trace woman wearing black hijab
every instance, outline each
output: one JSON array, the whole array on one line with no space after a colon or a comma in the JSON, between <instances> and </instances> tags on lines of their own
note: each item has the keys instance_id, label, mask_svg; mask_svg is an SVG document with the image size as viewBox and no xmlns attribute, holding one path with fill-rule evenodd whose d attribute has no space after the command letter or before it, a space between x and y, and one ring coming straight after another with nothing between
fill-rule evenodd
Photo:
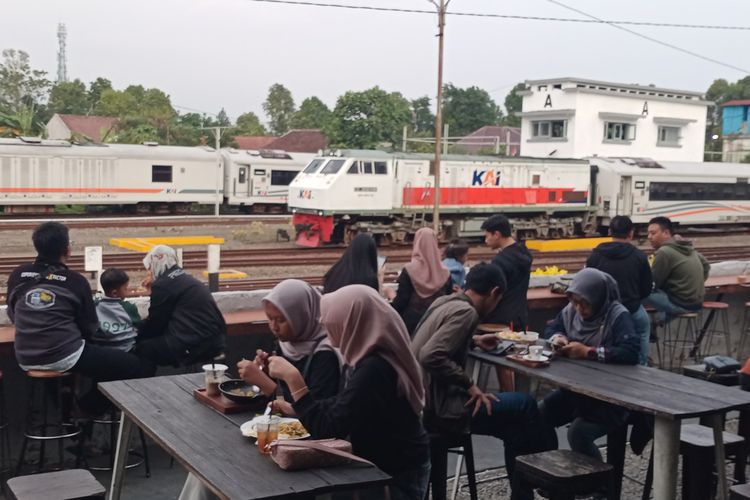
<instances>
[{"instance_id":1,"label":"woman wearing black hijab","mask_svg":"<svg viewBox=\"0 0 750 500\"><path fill-rule=\"evenodd\" d=\"M370 234L359 233L352 241L340 259L328 271L324 276L323 283L323 293L327 294L335 291L342 287L354 284L363 284L379 291L377 248L375 241Z\"/></svg>"}]
</instances>

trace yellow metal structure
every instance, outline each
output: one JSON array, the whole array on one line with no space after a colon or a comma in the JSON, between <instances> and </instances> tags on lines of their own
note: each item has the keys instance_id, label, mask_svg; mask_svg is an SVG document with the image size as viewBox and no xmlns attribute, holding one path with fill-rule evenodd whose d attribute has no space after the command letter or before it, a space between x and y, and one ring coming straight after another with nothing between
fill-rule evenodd
<instances>
[{"instance_id":1,"label":"yellow metal structure","mask_svg":"<svg viewBox=\"0 0 750 500\"><path fill-rule=\"evenodd\" d=\"M567 251L592 249L600 244L613 241L611 237L602 237L600 238L588 238L570 239L548 240L530 240L526 241L527 248L544 252Z\"/></svg>"},{"instance_id":2,"label":"yellow metal structure","mask_svg":"<svg viewBox=\"0 0 750 500\"><path fill-rule=\"evenodd\" d=\"M138 238L116 238L110 239L110 244L122 248L139 252L147 252L157 245L165 245L178 247L187 246L202 246L212 244L223 244L225 240L214 236L184 236L180 237L160 237Z\"/></svg>"},{"instance_id":3,"label":"yellow metal structure","mask_svg":"<svg viewBox=\"0 0 750 500\"><path fill-rule=\"evenodd\" d=\"M241 271L233 270L219 270L219 280L232 279L243 279L248 277L247 273ZM208 277L209 274L208 271L203 271L202 273L204 277Z\"/></svg>"}]
</instances>

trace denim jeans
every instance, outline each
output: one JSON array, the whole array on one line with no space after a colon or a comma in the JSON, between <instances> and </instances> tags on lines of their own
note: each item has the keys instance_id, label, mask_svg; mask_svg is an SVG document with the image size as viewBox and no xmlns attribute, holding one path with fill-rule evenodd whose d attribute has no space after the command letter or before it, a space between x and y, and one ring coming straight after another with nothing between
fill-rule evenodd
<instances>
[{"instance_id":1,"label":"denim jeans","mask_svg":"<svg viewBox=\"0 0 750 500\"><path fill-rule=\"evenodd\" d=\"M677 305L673 303L665 292L661 290L656 290L649 295L643 302L644 305L648 305L658 310L657 318L662 321L669 322L677 315L695 311Z\"/></svg>"},{"instance_id":2,"label":"denim jeans","mask_svg":"<svg viewBox=\"0 0 750 500\"><path fill-rule=\"evenodd\" d=\"M414 469L407 470L394 475L392 483L390 487L390 496L391 500L422 500L425 498L429 482L431 466L428 459L424 464Z\"/></svg>"},{"instance_id":3,"label":"denim jeans","mask_svg":"<svg viewBox=\"0 0 750 500\"><path fill-rule=\"evenodd\" d=\"M623 425L627 419L628 413L625 409L581 395L564 390L558 390L546 397L541 406L542 418L550 425L558 427L571 422L567 436L569 444L572 450L601 460L602 456L594 441Z\"/></svg>"},{"instance_id":4,"label":"denim jeans","mask_svg":"<svg viewBox=\"0 0 750 500\"><path fill-rule=\"evenodd\" d=\"M631 313L636 333L639 335L641 342L639 357L639 363L645 366L648 362L648 357L650 345L650 320L643 306L641 306L633 313Z\"/></svg>"}]
</instances>

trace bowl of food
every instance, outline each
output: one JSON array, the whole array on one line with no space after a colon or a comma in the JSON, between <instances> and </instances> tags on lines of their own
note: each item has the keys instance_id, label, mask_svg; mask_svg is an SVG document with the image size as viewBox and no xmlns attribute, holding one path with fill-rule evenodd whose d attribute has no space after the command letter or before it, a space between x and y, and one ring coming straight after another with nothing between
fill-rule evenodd
<instances>
[{"instance_id":1,"label":"bowl of food","mask_svg":"<svg viewBox=\"0 0 750 500\"><path fill-rule=\"evenodd\" d=\"M526 332L516 332L509 330L505 330L496 333L496 335L499 339L516 343L521 344L532 344L536 342L539 338L539 333L530 331Z\"/></svg>"},{"instance_id":2,"label":"bowl of food","mask_svg":"<svg viewBox=\"0 0 750 500\"><path fill-rule=\"evenodd\" d=\"M224 397L238 404L249 405L260 408L264 407L268 403L268 398L262 394L257 386L248 384L244 380L238 379L230 379L219 384L219 390Z\"/></svg>"}]
</instances>

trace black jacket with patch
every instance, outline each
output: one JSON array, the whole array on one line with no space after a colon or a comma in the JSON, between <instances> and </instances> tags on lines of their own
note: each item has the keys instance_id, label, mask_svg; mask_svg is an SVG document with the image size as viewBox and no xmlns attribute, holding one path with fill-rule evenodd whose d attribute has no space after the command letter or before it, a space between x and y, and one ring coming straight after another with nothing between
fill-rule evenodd
<instances>
[{"instance_id":1,"label":"black jacket with patch","mask_svg":"<svg viewBox=\"0 0 750 500\"><path fill-rule=\"evenodd\" d=\"M207 287L182 269L175 265L153 282L149 310L149 317L139 327L139 341L163 335L170 349L181 363L190 363L207 359L217 354L225 347L226 325L222 314Z\"/></svg>"},{"instance_id":2,"label":"black jacket with patch","mask_svg":"<svg viewBox=\"0 0 750 500\"><path fill-rule=\"evenodd\" d=\"M71 271L62 263L46 263L38 260L31 264L21 265L13 271L8 282L8 316L16 324L15 352L18 363L25 366L46 365L60 361L80 349L84 339L90 339L97 329L98 321L89 283L81 274Z\"/></svg>"}]
</instances>

